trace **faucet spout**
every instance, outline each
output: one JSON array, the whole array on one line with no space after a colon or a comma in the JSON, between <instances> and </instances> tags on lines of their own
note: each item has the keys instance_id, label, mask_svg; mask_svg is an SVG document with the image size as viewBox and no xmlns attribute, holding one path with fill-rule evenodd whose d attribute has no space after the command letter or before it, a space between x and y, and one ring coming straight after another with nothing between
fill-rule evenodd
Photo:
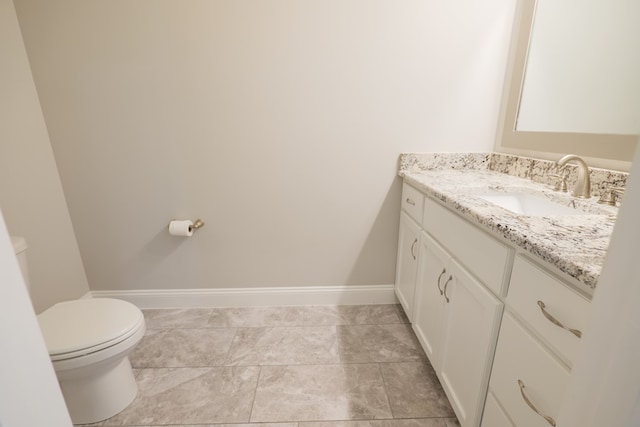
<instances>
[{"instance_id":1,"label":"faucet spout","mask_svg":"<svg viewBox=\"0 0 640 427\"><path fill-rule=\"evenodd\" d=\"M591 198L590 179L590 172L588 166L584 160L577 155L567 154L557 161L556 163L558 167L562 167L572 161L576 163L578 175L572 194L574 197L583 198Z\"/></svg>"}]
</instances>

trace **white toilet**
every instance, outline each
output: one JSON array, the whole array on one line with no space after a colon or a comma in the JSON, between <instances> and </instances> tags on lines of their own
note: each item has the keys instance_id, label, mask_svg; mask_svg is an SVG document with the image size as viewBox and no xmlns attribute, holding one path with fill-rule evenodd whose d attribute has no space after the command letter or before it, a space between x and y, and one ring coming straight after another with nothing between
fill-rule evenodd
<instances>
[{"instance_id":1,"label":"white toilet","mask_svg":"<svg viewBox=\"0 0 640 427\"><path fill-rule=\"evenodd\" d=\"M137 394L137 387L129 361L128 355L142 338L146 330L143 314L135 305L118 299L99 298L69 301L56 304L38 315L38 320L59 382L72 420L74 424L88 424L104 420L118 413L128 406ZM26 241L19 237L11 237L27 288L29 285L26 258Z\"/></svg>"}]
</instances>

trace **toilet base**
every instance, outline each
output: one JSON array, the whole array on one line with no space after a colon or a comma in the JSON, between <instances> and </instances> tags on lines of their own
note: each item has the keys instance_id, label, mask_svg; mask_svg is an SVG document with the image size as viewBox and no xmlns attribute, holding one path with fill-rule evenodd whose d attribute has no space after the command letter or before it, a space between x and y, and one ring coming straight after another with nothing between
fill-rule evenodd
<instances>
[{"instance_id":1,"label":"toilet base","mask_svg":"<svg viewBox=\"0 0 640 427\"><path fill-rule=\"evenodd\" d=\"M115 415L127 407L137 395L137 386L128 357L125 357L119 361L103 364L98 369L89 375L85 372L81 375L76 374L62 375L58 372L58 378L64 398L72 420L73 424L88 424L102 421Z\"/></svg>"}]
</instances>

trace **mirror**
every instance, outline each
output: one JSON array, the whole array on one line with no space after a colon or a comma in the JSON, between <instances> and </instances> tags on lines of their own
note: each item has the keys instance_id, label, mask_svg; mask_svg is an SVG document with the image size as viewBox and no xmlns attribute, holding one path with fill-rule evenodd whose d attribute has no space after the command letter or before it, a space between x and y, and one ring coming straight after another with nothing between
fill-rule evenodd
<instances>
[{"instance_id":1,"label":"mirror","mask_svg":"<svg viewBox=\"0 0 640 427\"><path fill-rule=\"evenodd\" d=\"M640 0L537 0L529 44L516 128L521 131L577 132L607 134L640 135L640 26L637 21L640 16Z\"/></svg>"},{"instance_id":2,"label":"mirror","mask_svg":"<svg viewBox=\"0 0 640 427\"><path fill-rule=\"evenodd\" d=\"M564 154L573 153L581 156L592 166L626 171L630 168L638 138L634 135L622 135L620 130L596 131L592 129L588 131L567 123L560 131L541 125L537 126L529 125L526 131L516 126L525 76L530 37L543 37L537 35L537 28L532 32L536 4L536 0L518 0L514 22L507 74L505 80L498 133L494 151L552 160L556 160ZM557 21L567 23L575 19L574 12L586 3L598 2L602 8L614 4L640 3L635 0L561 0L537 0L541 2L572 4L574 8L569 8L553 17ZM563 111L554 114L556 119L566 117L566 110L577 111L578 100L566 97ZM640 74L635 74L636 79L627 89L634 101L640 103L640 95L636 89L640 81ZM560 96L555 92L537 98L546 98L546 103L555 104ZM537 106L529 109L537 114L542 114L551 107ZM540 57L538 67L546 67L544 60L553 64L554 60ZM602 104L595 102L591 97L588 103L602 109ZM640 49L637 49L629 55L640 55ZM528 102L527 98L523 98L523 111ZM532 79L527 66L526 79ZM594 50L589 46L583 46L584 50ZM640 37L634 41L640 46ZM591 59L595 61L600 57L596 55ZM600 79L605 84L610 79ZM596 76L591 77L596 81L600 77ZM620 112L617 107L612 113ZM640 124L639 118L635 124Z\"/></svg>"}]
</instances>

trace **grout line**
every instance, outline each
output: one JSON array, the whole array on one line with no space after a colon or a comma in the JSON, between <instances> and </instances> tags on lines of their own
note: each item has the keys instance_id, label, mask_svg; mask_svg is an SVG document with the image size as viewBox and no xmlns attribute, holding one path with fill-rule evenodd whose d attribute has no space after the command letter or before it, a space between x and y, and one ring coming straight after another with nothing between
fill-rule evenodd
<instances>
[{"instance_id":1,"label":"grout line","mask_svg":"<svg viewBox=\"0 0 640 427\"><path fill-rule=\"evenodd\" d=\"M334 330L336 339L336 348L338 359L338 363L340 364L344 364L343 357L341 342L338 332L338 325L334 326Z\"/></svg>"},{"instance_id":2,"label":"grout line","mask_svg":"<svg viewBox=\"0 0 640 427\"><path fill-rule=\"evenodd\" d=\"M235 340L238 333L238 328L233 328L234 329L234 333L232 338L229 343L229 345L225 354L222 360L229 362L230 358L230 354ZM218 365L211 365L214 366L239 366L237 365L230 365L227 363L226 364Z\"/></svg>"},{"instance_id":3,"label":"grout line","mask_svg":"<svg viewBox=\"0 0 640 427\"><path fill-rule=\"evenodd\" d=\"M392 418L393 419L395 419L393 408L390 401L388 392L387 388L387 384L381 368L381 364L379 362L378 365L378 369L382 380L383 386L384 391Z\"/></svg>"},{"instance_id":4,"label":"grout line","mask_svg":"<svg viewBox=\"0 0 640 427\"><path fill-rule=\"evenodd\" d=\"M251 425L257 427L266 425L283 424L290 424L298 427L302 424L317 424L330 422L353 423L375 421L413 420L442 420L446 422L446 420L455 420L455 417L442 417L434 416L432 417L424 416L419 417L399 418L366 418L362 419L358 418L346 419L333 419L319 420L297 421L254 422L232 422L218 423L162 424L130 424L120 425L120 427L160 427L165 426L178 427L182 426L204 427L239 426ZM115 424L103 424L105 421L93 424L82 424L77 427L91 427L96 426L115 427Z\"/></svg>"},{"instance_id":5,"label":"grout line","mask_svg":"<svg viewBox=\"0 0 640 427\"><path fill-rule=\"evenodd\" d=\"M240 328L247 329L272 328L311 328L334 327L346 327L369 326L378 326L411 325L404 322L394 322L388 323L328 323L324 324L302 325L297 324L293 325L279 325L275 324L255 325L240 325L218 326L190 326L148 327L145 329L149 330L190 329L208 330L229 329L236 329Z\"/></svg>"},{"instance_id":6,"label":"grout line","mask_svg":"<svg viewBox=\"0 0 640 427\"><path fill-rule=\"evenodd\" d=\"M208 328L211 323L211 322L216 310L216 308L211 308L205 327Z\"/></svg>"},{"instance_id":7,"label":"grout line","mask_svg":"<svg viewBox=\"0 0 640 427\"><path fill-rule=\"evenodd\" d=\"M246 365L236 364L210 365L171 366L155 366L135 367L132 369L194 369L217 368L241 368L256 367L260 368L269 367L292 367L315 366L338 366L361 365L403 364L411 363L416 364L424 364L424 361L418 360L401 360L399 361L372 361L350 362L338 362L300 363L287 363L277 364L273 363L265 364L250 364Z\"/></svg>"},{"instance_id":8,"label":"grout line","mask_svg":"<svg viewBox=\"0 0 640 427\"><path fill-rule=\"evenodd\" d=\"M254 391L254 393L250 411L249 410L249 415L248 422L251 423L251 421L255 404L258 389L262 375L262 367L259 367L258 378L257 376L256 385Z\"/></svg>"}]
</instances>

